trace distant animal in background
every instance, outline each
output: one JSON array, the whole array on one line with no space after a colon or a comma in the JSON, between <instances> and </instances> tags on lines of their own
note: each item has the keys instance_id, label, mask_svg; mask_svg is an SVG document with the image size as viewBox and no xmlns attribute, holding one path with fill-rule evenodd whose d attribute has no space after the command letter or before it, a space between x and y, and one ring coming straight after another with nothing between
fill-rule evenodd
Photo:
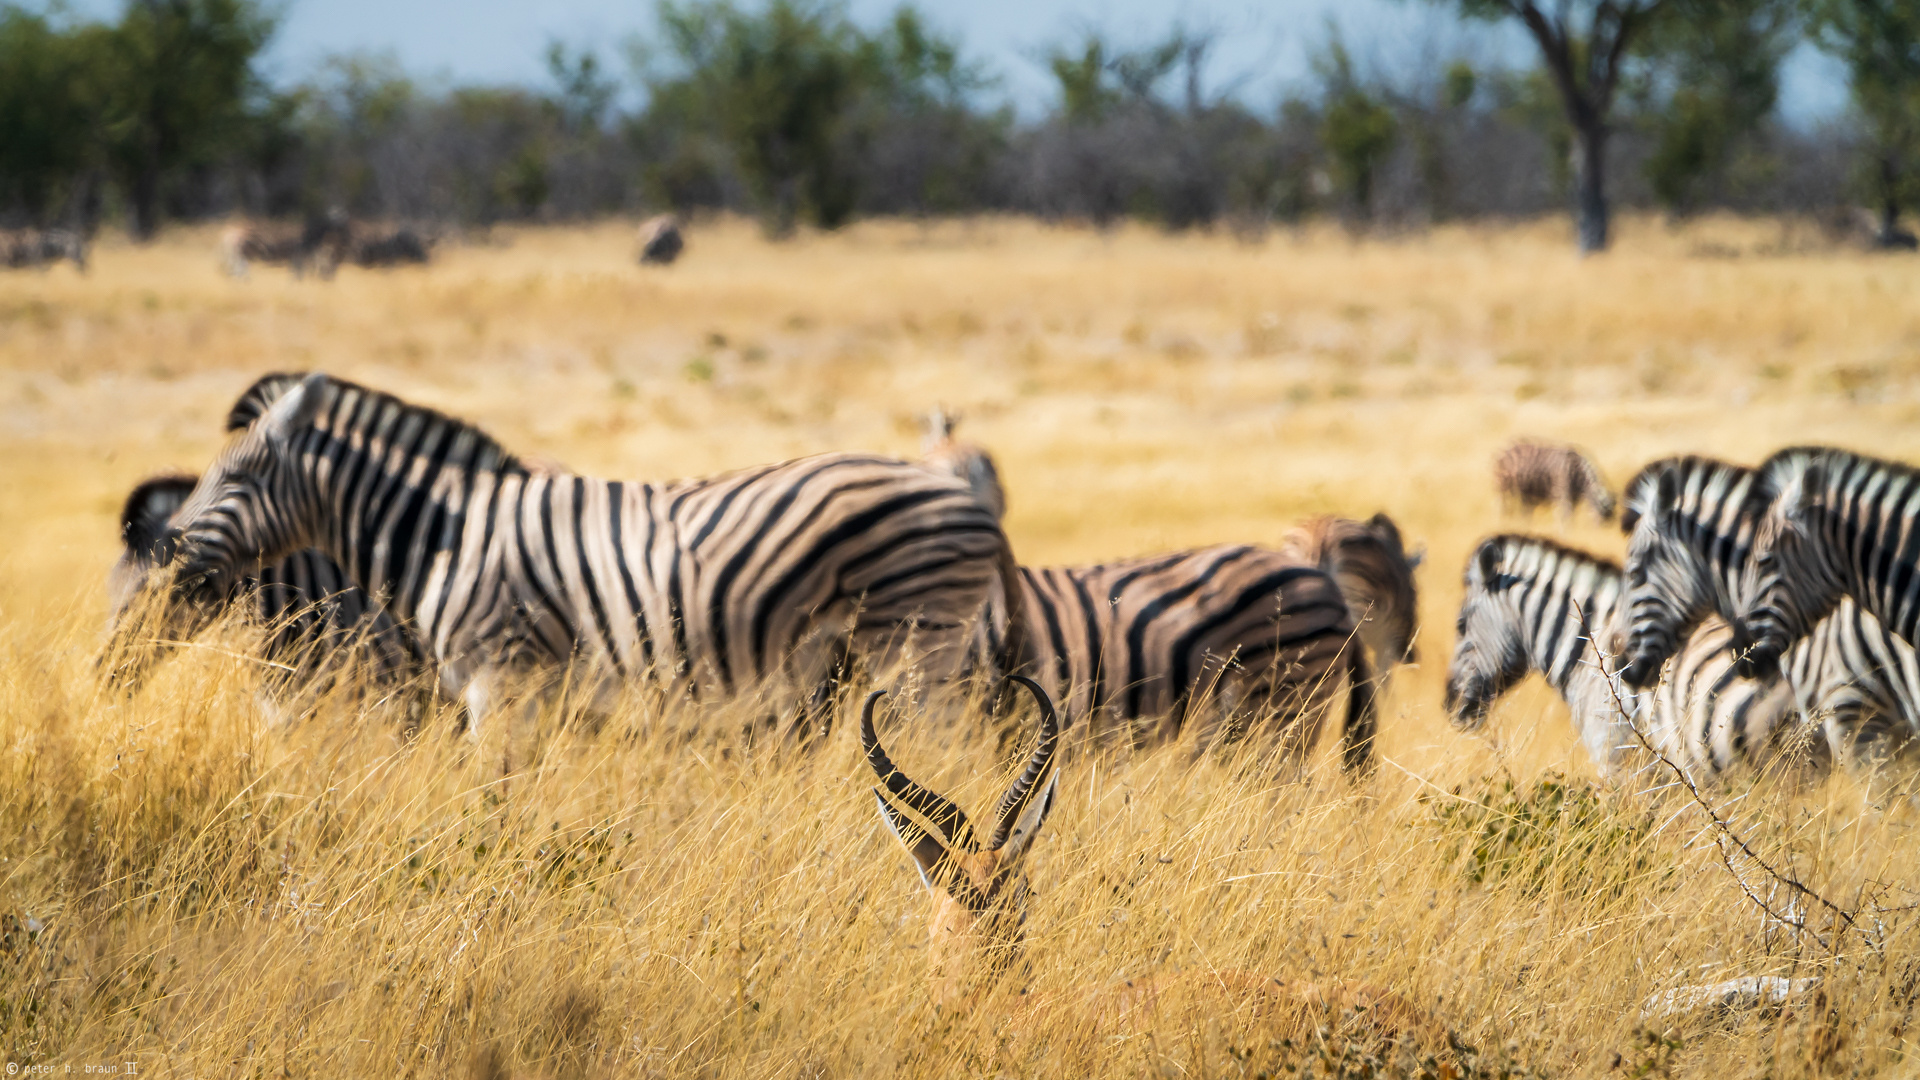
<instances>
[{"instance_id":1,"label":"distant animal in background","mask_svg":"<svg viewBox=\"0 0 1920 1080\"><path fill-rule=\"evenodd\" d=\"M1570 520L1578 504L1588 503L1601 521L1611 521L1616 510L1616 500L1598 469L1587 455L1573 446L1519 440L1503 451L1495 461L1496 482L1506 513L1530 513L1542 506L1552 505L1563 521Z\"/></svg>"},{"instance_id":2,"label":"distant animal in background","mask_svg":"<svg viewBox=\"0 0 1920 1080\"><path fill-rule=\"evenodd\" d=\"M1333 575L1359 625L1359 635L1372 655L1374 673L1384 680L1400 662L1416 662L1417 592L1412 573L1423 561L1423 553L1407 554L1398 526L1382 512L1365 522L1327 515L1308 520L1288 532L1281 542L1280 551Z\"/></svg>"},{"instance_id":3,"label":"distant animal in background","mask_svg":"<svg viewBox=\"0 0 1920 1080\"><path fill-rule=\"evenodd\" d=\"M346 260L357 267L374 268L426 264L429 260L434 239L406 225L395 228L372 231L353 230L348 246Z\"/></svg>"},{"instance_id":4,"label":"distant animal in background","mask_svg":"<svg viewBox=\"0 0 1920 1080\"><path fill-rule=\"evenodd\" d=\"M288 266L296 278L301 277L310 263L323 280L330 279L337 266L346 258L351 240L348 217L337 208L324 215L312 217L299 229L275 228L256 224L234 225L223 230L220 241L223 265L230 276L243 279L247 276L253 262Z\"/></svg>"},{"instance_id":5,"label":"distant animal in background","mask_svg":"<svg viewBox=\"0 0 1920 1080\"><path fill-rule=\"evenodd\" d=\"M955 439L954 432L963 416L959 412L936 406L925 418L921 464L931 471L952 476L966 482L993 511L997 518L1005 518L1006 499L997 468L990 453L977 444Z\"/></svg>"},{"instance_id":6,"label":"distant animal in background","mask_svg":"<svg viewBox=\"0 0 1920 1080\"><path fill-rule=\"evenodd\" d=\"M649 219L640 224L637 235L639 250L638 261L644 265L668 265L674 262L684 250L685 242L677 216L672 214L662 214Z\"/></svg>"},{"instance_id":7,"label":"distant animal in background","mask_svg":"<svg viewBox=\"0 0 1920 1080\"><path fill-rule=\"evenodd\" d=\"M82 274L87 270L87 244L83 235L71 229L0 231L0 267L12 269L44 269L63 259L71 261Z\"/></svg>"}]
</instances>

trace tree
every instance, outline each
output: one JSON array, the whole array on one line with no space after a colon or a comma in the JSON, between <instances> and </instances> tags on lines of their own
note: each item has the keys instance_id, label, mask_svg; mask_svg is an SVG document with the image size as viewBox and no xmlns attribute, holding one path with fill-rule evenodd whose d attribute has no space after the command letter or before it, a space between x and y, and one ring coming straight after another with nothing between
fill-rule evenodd
<instances>
[{"instance_id":1,"label":"tree","mask_svg":"<svg viewBox=\"0 0 1920 1080\"><path fill-rule=\"evenodd\" d=\"M102 118L109 164L125 192L131 212L131 230L137 238L150 238L158 227L163 184L171 174L188 166L209 164L244 141L248 133L249 109L261 98L262 85L252 64L273 34L274 21L250 0L130 0L119 25L97 37L108 77Z\"/></svg>"},{"instance_id":2,"label":"tree","mask_svg":"<svg viewBox=\"0 0 1920 1080\"><path fill-rule=\"evenodd\" d=\"M1337 33L1331 35L1325 52L1314 62L1326 89L1320 136L1332 161L1335 185L1348 197L1360 222L1371 219L1375 171L1395 143L1399 129L1393 114L1357 77L1349 54Z\"/></svg>"},{"instance_id":3,"label":"tree","mask_svg":"<svg viewBox=\"0 0 1920 1080\"><path fill-rule=\"evenodd\" d=\"M1699 200L1702 183L1725 172L1740 147L1760 131L1778 102L1780 66L1796 41L1797 17L1794 0L1723 0L1719 3L1693 5L1680 17L1667 18L1644 38L1639 52L1650 67L1651 99L1647 120L1655 142L1645 170L1657 198L1672 214L1687 214Z\"/></svg>"},{"instance_id":4,"label":"tree","mask_svg":"<svg viewBox=\"0 0 1920 1080\"><path fill-rule=\"evenodd\" d=\"M43 224L60 203L72 198L83 174L93 165L97 149L92 122L97 104L92 97L93 73L75 35L58 30L42 16L9 6L0 8L0 149L0 213Z\"/></svg>"},{"instance_id":5,"label":"tree","mask_svg":"<svg viewBox=\"0 0 1920 1080\"><path fill-rule=\"evenodd\" d=\"M1807 0L1807 14L1816 42L1848 65L1852 97L1866 124L1873 158L1869 184L1881 211L1880 244L1892 246L1904 238L1897 224L1902 208L1920 198L1915 173L1916 142L1920 142L1920 6L1909 0Z\"/></svg>"},{"instance_id":6,"label":"tree","mask_svg":"<svg viewBox=\"0 0 1920 1080\"><path fill-rule=\"evenodd\" d=\"M1572 158L1574 197L1579 247L1584 254L1603 251L1609 243L1609 214L1605 177L1606 150L1611 131L1611 113L1629 48L1660 11L1676 0L1566 0L1550 5L1530 0L1429 0L1457 5L1466 16L1490 20L1513 19L1524 25L1540 49L1544 66L1552 81L1574 133Z\"/></svg>"}]
</instances>

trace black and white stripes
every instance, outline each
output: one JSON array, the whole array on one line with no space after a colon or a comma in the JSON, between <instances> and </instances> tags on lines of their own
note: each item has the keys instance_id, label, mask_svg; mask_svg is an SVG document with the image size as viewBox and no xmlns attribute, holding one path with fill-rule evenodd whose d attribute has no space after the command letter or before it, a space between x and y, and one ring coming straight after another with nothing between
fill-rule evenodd
<instances>
[{"instance_id":1,"label":"black and white stripes","mask_svg":"<svg viewBox=\"0 0 1920 1080\"><path fill-rule=\"evenodd\" d=\"M502 698L545 686L567 662L579 661L607 688L619 677L682 683L695 692L737 693L776 678L816 686L849 654L883 665L909 658L936 678L960 673L976 616L1012 573L1011 557L994 515L961 484L899 461L837 453L664 486L531 471L473 426L359 386L314 374L299 381L269 376L239 401L233 419L244 425L172 520L177 596L205 608L259 566L307 546L322 551L423 644L448 692L463 696L476 723Z\"/></svg>"}]
</instances>

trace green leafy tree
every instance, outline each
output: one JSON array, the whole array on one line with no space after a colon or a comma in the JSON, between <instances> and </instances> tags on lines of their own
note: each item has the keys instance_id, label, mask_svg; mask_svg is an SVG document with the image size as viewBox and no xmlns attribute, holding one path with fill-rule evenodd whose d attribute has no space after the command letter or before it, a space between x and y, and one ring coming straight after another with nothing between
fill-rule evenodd
<instances>
[{"instance_id":1,"label":"green leafy tree","mask_svg":"<svg viewBox=\"0 0 1920 1080\"><path fill-rule=\"evenodd\" d=\"M1544 67L1555 88L1573 134L1572 171L1578 242L1582 253L1602 252L1609 243L1609 207L1606 190L1606 153L1612 127L1612 112L1630 47L1661 11L1678 0L1561 0L1552 4L1528 0L1429 0L1453 6L1469 17L1491 20L1515 20L1525 27L1540 50Z\"/></svg>"},{"instance_id":2,"label":"green leafy tree","mask_svg":"<svg viewBox=\"0 0 1920 1080\"><path fill-rule=\"evenodd\" d=\"M1698 202L1703 184L1725 173L1738 151L1760 132L1778 103L1780 66L1797 40L1798 20L1793 0L1726 0L1679 9L1645 37L1640 52L1650 67L1650 79L1658 84L1647 120L1654 137L1654 148L1645 171L1658 200L1673 214L1687 214Z\"/></svg>"},{"instance_id":3,"label":"green leafy tree","mask_svg":"<svg viewBox=\"0 0 1920 1080\"><path fill-rule=\"evenodd\" d=\"M1349 53L1337 34L1331 36L1325 51L1314 62L1325 89L1320 138L1331 160L1334 183L1350 202L1362 222L1371 218L1375 174L1398 137L1398 124L1392 111L1358 79Z\"/></svg>"},{"instance_id":4,"label":"green leafy tree","mask_svg":"<svg viewBox=\"0 0 1920 1080\"><path fill-rule=\"evenodd\" d=\"M93 37L107 77L102 115L108 162L126 195L132 233L139 238L150 238L158 228L164 182L186 168L211 164L244 143L249 133L250 111L265 96L252 64L272 36L274 20L250 0L131 0L117 26Z\"/></svg>"},{"instance_id":5,"label":"green leafy tree","mask_svg":"<svg viewBox=\"0 0 1920 1080\"><path fill-rule=\"evenodd\" d=\"M44 223L73 193L83 174L95 164L98 148L94 130L97 73L78 34L59 30L43 16L10 6L0 7L0 211Z\"/></svg>"},{"instance_id":6,"label":"green leafy tree","mask_svg":"<svg viewBox=\"0 0 1920 1080\"><path fill-rule=\"evenodd\" d=\"M1904 239L1897 223L1902 210L1920 198L1920 178L1916 177L1916 156L1920 151L1920 5L1910 0L1806 0L1806 15L1818 45L1848 65L1852 96L1867 128L1873 158L1867 181L1881 212L1880 242L1890 246Z\"/></svg>"}]
</instances>

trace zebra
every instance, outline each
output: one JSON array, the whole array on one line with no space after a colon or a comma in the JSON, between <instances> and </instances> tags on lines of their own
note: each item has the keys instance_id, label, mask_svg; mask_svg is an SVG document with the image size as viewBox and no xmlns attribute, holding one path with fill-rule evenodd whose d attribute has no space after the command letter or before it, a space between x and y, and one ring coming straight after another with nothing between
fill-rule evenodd
<instances>
[{"instance_id":1,"label":"zebra","mask_svg":"<svg viewBox=\"0 0 1920 1080\"><path fill-rule=\"evenodd\" d=\"M1623 616L1624 573L1618 564L1540 537L1506 534L1484 540L1467 561L1466 590L1457 623L1458 636L1445 693L1445 705L1455 728L1468 732L1482 727L1494 701L1527 675L1538 670L1567 704L1583 747L1605 774L1619 775L1637 744L1631 725L1635 725L1662 755L1695 773L1716 777L1742 764L1762 766L1803 751L1815 772L1825 768L1827 743L1805 740L1790 689L1781 681L1764 682L1735 678L1726 648L1732 631L1717 619L1704 622L1681 649L1670 677L1650 693L1628 690L1611 677Z\"/></svg>"},{"instance_id":2,"label":"zebra","mask_svg":"<svg viewBox=\"0 0 1920 1080\"><path fill-rule=\"evenodd\" d=\"M986 449L972 442L957 440L953 434L962 417L960 413L937 407L926 415L921 464L932 471L957 478L968 484L982 500L992 508L997 518L1004 519L1007 501L995 461Z\"/></svg>"},{"instance_id":3,"label":"zebra","mask_svg":"<svg viewBox=\"0 0 1920 1080\"><path fill-rule=\"evenodd\" d=\"M1880 620L1889 631L1911 647L1920 628L1920 578L1916 578L1920 531L1913 523L1920 503L1920 471L1907 465L1828 447L1794 447L1777 452L1759 467L1760 488L1747 504L1760 520L1754 543L1754 578L1736 622L1747 662L1758 671L1775 669L1788 648L1849 596Z\"/></svg>"},{"instance_id":4,"label":"zebra","mask_svg":"<svg viewBox=\"0 0 1920 1080\"><path fill-rule=\"evenodd\" d=\"M1677 645L1703 619L1716 615L1733 626L1729 644L1744 675L1772 677L1781 665L1749 666L1750 640L1744 638L1740 621L1765 560L1755 555L1757 538L1763 527L1769 487L1764 472L1698 455L1661 459L1644 467L1627 485L1622 525L1631 534L1627 562L1630 626L1623 679L1636 687L1652 683ZM1911 645L1891 632L1871 610L1843 595L1815 625L1813 631L1787 653L1784 673L1802 713L1821 721L1832 752L1861 764L1889 757L1920 732L1920 664Z\"/></svg>"},{"instance_id":5,"label":"zebra","mask_svg":"<svg viewBox=\"0 0 1920 1080\"><path fill-rule=\"evenodd\" d=\"M1137 741L1167 741L1191 734L1197 747L1223 749L1258 733L1287 760L1311 750L1343 677L1348 689L1342 736L1342 766L1356 775L1369 769L1377 723L1376 685L1346 600L1332 574L1270 549L1246 545L1222 545L1095 565L1018 569L1026 646L1012 651L1025 671L1061 700L1069 723L1084 723L1100 736L1120 734ZM980 649L990 656L1010 654L998 630L1007 624L997 607L984 622L989 638Z\"/></svg>"},{"instance_id":6,"label":"zebra","mask_svg":"<svg viewBox=\"0 0 1920 1080\"><path fill-rule=\"evenodd\" d=\"M360 268L382 268L411 264L416 265L428 263L435 238L421 233L407 225L375 232L363 232L357 229L352 232L346 245L344 260Z\"/></svg>"},{"instance_id":7,"label":"zebra","mask_svg":"<svg viewBox=\"0 0 1920 1080\"><path fill-rule=\"evenodd\" d=\"M1581 501L1587 502L1602 521L1612 521L1617 504L1597 467L1583 451L1571 446L1544 443L1522 439L1508 446L1495 460L1496 486L1509 513L1516 507L1524 513L1544 505L1554 505L1563 521L1569 519Z\"/></svg>"},{"instance_id":8,"label":"zebra","mask_svg":"<svg viewBox=\"0 0 1920 1080\"><path fill-rule=\"evenodd\" d=\"M88 270L86 237L80 232L65 229L0 231L0 267L12 269L46 268L63 259L72 262L77 270L83 274Z\"/></svg>"},{"instance_id":9,"label":"zebra","mask_svg":"<svg viewBox=\"0 0 1920 1080\"><path fill-rule=\"evenodd\" d=\"M351 240L348 217L336 208L324 215L312 217L299 230L275 229L253 224L231 225L222 231L220 242L223 265L230 277L245 279L251 263L287 264L296 278L302 276L309 262L315 262L319 276L324 280L331 278L338 265L346 258Z\"/></svg>"},{"instance_id":10,"label":"zebra","mask_svg":"<svg viewBox=\"0 0 1920 1080\"><path fill-rule=\"evenodd\" d=\"M1383 512L1364 522L1327 515L1312 518L1289 531L1281 540L1281 552L1334 575L1350 608L1360 620L1359 633L1370 654L1375 672L1383 682L1400 662L1418 662L1416 645L1417 591L1412 574L1423 560L1423 553L1407 554L1398 526Z\"/></svg>"},{"instance_id":11,"label":"zebra","mask_svg":"<svg viewBox=\"0 0 1920 1080\"><path fill-rule=\"evenodd\" d=\"M266 633L261 652L268 699L279 716L294 714L342 685L355 685L368 696L387 697L430 674L427 655L417 640L349 579L346 573L321 551L304 548L242 580L234 596ZM112 621L122 620L139 597L140 584L163 557L170 518L194 491L198 477L166 474L143 481L129 495L121 516L123 551L108 575Z\"/></svg>"},{"instance_id":12,"label":"zebra","mask_svg":"<svg viewBox=\"0 0 1920 1080\"><path fill-rule=\"evenodd\" d=\"M639 248L638 261L643 265L671 265L684 250L685 242L677 215L663 214L648 219L639 226L636 237Z\"/></svg>"},{"instance_id":13,"label":"zebra","mask_svg":"<svg viewBox=\"0 0 1920 1080\"><path fill-rule=\"evenodd\" d=\"M465 702L472 737L510 699L525 712L550 692L571 661L590 700L599 700L622 680L644 680L724 697L782 680L822 692L851 659L916 660L933 679L962 675L975 620L995 583L1015 597L1013 557L995 518L963 485L904 462L860 454L829 454L668 484L628 483L530 469L478 428L378 391L317 373L266 376L241 396L228 417L236 433L170 521L157 565L172 576L163 601L174 639L201 630L248 572L309 546L324 552L424 647L448 697ZM114 678L135 683L156 653L120 635ZM1010 605L1006 643L1017 654L1025 632L1018 601Z\"/></svg>"}]
</instances>

